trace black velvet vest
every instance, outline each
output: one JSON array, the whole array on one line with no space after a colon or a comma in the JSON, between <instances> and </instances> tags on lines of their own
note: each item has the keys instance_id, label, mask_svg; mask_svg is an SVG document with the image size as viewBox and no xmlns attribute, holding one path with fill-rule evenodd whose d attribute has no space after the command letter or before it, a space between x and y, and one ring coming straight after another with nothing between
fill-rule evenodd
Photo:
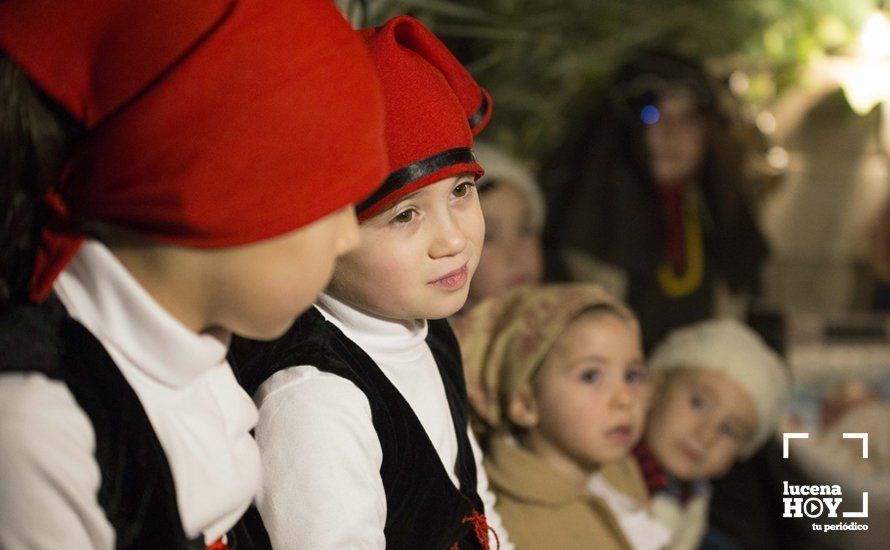
<instances>
[{"instance_id":1,"label":"black velvet vest","mask_svg":"<svg viewBox=\"0 0 890 550\"><path fill-rule=\"evenodd\" d=\"M425 430L408 403L373 360L360 348L313 308L303 315L283 337L268 343L236 339L232 346L229 358L246 390L253 395L262 383L278 370L299 365L311 365L351 381L366 395L371 407L373 424L381 445L383 457L380 473L386 494L387 516L384 531L388 549L412 549L481 548L473 520L474 511L484 515L483 505L478 495L475 462L467 434L468 408L461 359L457 342L446 321L430 321L427 341L438 366L450 408L458 443L458 453L455 469L461 489L454 486ZM232 537L239 547L270 548L268 538L256 511L253 507L237 527ZM305 452L313 452L309 443Z\"/></svg>"},{"instance_id":2,"label":"black velvet vest","mask_svg":"<svg viewBox=\"0 0 890 550\"><path fill-rule=\"evenodd\" d=\"M189 540L183 531L172 476L166 457L138 398L99 341L79 323L70 317L58 297L52 296L44 304L10 306L0 314L0 373L39 372L52 379L64 382L91 422L96 438L95 457L101 472L98 501L116 533L116 549L204 549L203 540Z\"/></svg>"}]
</instances>

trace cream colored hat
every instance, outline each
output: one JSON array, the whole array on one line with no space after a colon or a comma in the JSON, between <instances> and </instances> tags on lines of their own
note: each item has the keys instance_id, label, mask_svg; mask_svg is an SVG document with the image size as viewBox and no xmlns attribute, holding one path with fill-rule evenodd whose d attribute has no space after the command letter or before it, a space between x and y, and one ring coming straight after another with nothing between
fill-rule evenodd
<instances>
[{"instance_id":1,"label":"cream colored hat","mask_svg":"<svg viewBox=\"0 0 890 550\"><path fill-rule=\"evenodd\" d=\"M650 358L650 369L654 372L682 368L707 369L722 373L740 385L753 400L758 416L758 426L751 440L740 452L742 458L750 457L771 435L787 406L791 388L790 372L782 358L768 346L753 330L733 319L716 319L698 323L672 331L655 349Z\"/></svg>"},{"instance_id":2,"label":"cream colored hat","mask_svg":"<svg viewBox=\"0 0 890 550\"><path fill-rule=\"evenodd\" d=\"M537 232L543 229L545 218L545 205L543 195L535 178L529 169L518 160L493 145L483 142L476 142L473 148L478 162L486 171L477 183L482 187L494 181L514 186L522 192L528 199L532 225Z\"/></svg>"}]
</instances>

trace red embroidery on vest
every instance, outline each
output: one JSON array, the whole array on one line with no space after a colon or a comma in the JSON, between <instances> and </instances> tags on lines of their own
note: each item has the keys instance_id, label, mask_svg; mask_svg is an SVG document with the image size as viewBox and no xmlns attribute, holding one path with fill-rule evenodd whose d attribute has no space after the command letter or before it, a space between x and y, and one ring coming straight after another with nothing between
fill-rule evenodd
<instances>
[{"instance_id":1,"label":"red embroidery on vest","mask_svg":"<svg viewBox=\"0 0 890 550\"><path fill-rule=\"evenodd\" d=\"M483 550L490 550L490 546L487 532L491 531L494 536L496 544L496 548L499 550L500 546L499 536L496 531L487 524L487 520L485 516L474 509L471 515L464 518L463 523L473 522L475 535ZM458 550L459 546L459 542L455 542L451 550Z\"/></svg>"}]
</instances>

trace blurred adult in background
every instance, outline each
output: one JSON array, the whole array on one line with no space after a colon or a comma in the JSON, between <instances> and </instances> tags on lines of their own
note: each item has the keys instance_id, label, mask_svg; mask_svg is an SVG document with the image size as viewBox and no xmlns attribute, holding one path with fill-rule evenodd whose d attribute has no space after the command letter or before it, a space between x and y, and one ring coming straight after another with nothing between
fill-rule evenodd
<instances>
[{"instance_id":1,"label":"blurred adult in background","mask_svg":"<svg viewBox=\"0 0 890 550\"><path fill-rule=\"evenodd\" d=\"M536 178L526 164L499 147L489 143L480 142L474 145L474 153L486 172L477 183L485 222L485 242L479 266L471 284L466 310L469 306L497 293L520 285L541 283L544 275L544 263L541 239L545 223L546 207L544 197ZM623 278L614 269L587 256L587 263L573 262L583 268L583 280L596 282L615 296L624 295Z\"/></svg>"},{"instance_id":2,"label":"blurred adult in background","mask_svg":"<svg viewBox=\"0 0 890 550\"><path fill-rule=\"evenodd\" d=\"M725 104L729 93L707 74L699 63L668 53L643 52L621 65L606 96L607 100L589 115L579 117L564 142L544 164L541 179L549 195L548 222L543 239L550 254L547 279L579 279L578 260L586 256L618 268L626 279L626 300L640 318L646 350L670 329L719 314L742 316L752 296L758 293L760 269L769 251L756 222L748 190L745 145L734 130L732 112Z\"/></svg>"},{"instance_id":3,"label":"blurred adult in background","mask_svg":"<svg viewBox=\"0 0 890 550\"><path fill-rule=\"evenodd\" d=\"M468 303L475 303L502 290L525 284L539 283L543 275L541 236L545 214L545 205L543 196L533 175L520 161L493 145L478 142L474 147L475 155L486 172L477 183L485 224L485 234L483 250L478 268L470 287Z\"/></svg>"}]
</instances>

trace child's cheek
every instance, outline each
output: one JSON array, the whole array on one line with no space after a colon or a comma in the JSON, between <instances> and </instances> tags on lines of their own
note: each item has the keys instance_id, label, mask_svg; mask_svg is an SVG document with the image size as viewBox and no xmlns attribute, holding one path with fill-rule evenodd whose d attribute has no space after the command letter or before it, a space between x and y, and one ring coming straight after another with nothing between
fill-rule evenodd
<instances>
[{"instance_id":1,"label":"child's cheek","mask_svg":"<svg viewBox=\"0 0 890 550\"><path fill-rule=\"evenodd\" d=\"M739 445L734 442L728 442L720 448L720 454L714 466L714 469L710 477L713 478L720 478L727 474L735 462L736 458L738 455Z\"/></svg>"},{"instance_id":2,"label":"child's cheek","mask_svg":"<svg viewBox=\"0 0 890 550\"><path fill-rule=\"evenodd\" d=\"M483 248L485 231L485 223L481 208L478 202L478 198L473 198L476 202L473 208L470 209L469 218L468 236L475 245L475 252L477 261Z\"/></svg>"},{"instance_id":3,"label":"child's cheek","mask_svg":"<svg viewBox=\"0 0 890 550\"><path fill-rule=\"evenodd\" d=\"M644 413L648 413L652 409L654 393L654 388L651 382L645 380L639 387L637 394L636 400L640 405Z\"/></svg>"}]
</instances>

